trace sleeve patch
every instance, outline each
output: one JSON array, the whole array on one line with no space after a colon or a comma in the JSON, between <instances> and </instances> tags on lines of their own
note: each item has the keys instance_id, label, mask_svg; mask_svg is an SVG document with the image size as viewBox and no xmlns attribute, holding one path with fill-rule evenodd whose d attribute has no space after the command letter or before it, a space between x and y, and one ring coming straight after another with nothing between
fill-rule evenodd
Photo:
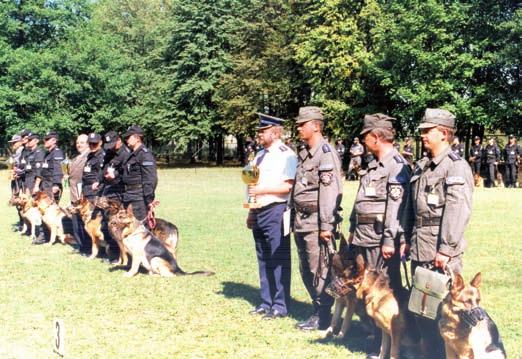
<instances>
[{"instance_id":1,"label":"sleeve patch","mask_svg":"<svg viewBox=\"0 0 522 359\"><path fill-rule=\"evenodd\" d=\"M153 166L154 164L154 162L152 161L145 161L141 164L144 166Z\"/></svg>"},{"instance_id":2,"label":"sleeve patch","mask_svg":"<svg viewBox=\"0 0 522 359\"><path fill-rule=\"evenodd\" d=\"M446 184L449 185L454 185L461 184L459 185L465 184L465 181L463 177L459 176L451 176L446 178Z\"/></svg>"},{"instance_id":3,"label":"sleeve patch","mask_svg":"<svg viewBox=\"0 0 522 359\"><path fill-rule=\"evenodd\" d=\"M333 164L324 164L320 166L318 170L320 171L318 172L331 171L335 168L334 167Z\"/></svg>"},{"instance_id":4,"label":"sleeve patch","mask_svg":"<svg viewBox=\"0 0 522 359\"><path fill-rule=\"evenodd\" d=\"M279 147L280 151L283 152L287 151L289 149L285 146L283 145Z\"/></svg>"},{"instance_id":5,"label":"sleeve patch","mask_svg":"<svg viewBox=\"0 0 522 359\"><path fill-rule=\"evenodd\" d=\"M331 172L322 172L320 175L320 180L323 185L327 186L331 184L333 180L333 173Z\"/></svg>"},{"instance_id":6,"label":"sleeve patch","mask_svg":"<svg viewBox=\"0 0 522 359\"><path fill-rule=\"evenodd\" d=\"M402 198L403 194L403 190L402 186L398 185L390 185L389 192L390 197L394 200L398 200L398 199Z\"/></svg>"},{"instance_id":7,"label":"sleeve patch","mask_svg":"<svg viewBox=\"0 0 522 359\"><path fill-rule=\"evenodd\" d=\"M448 155L449 155L450 158L454 161L460 160L461 158L457 153L450 151Z\"/></svg>"},{"instance_id":8,"label":"sleeve patch","mask_svg":"<svg viewBox=\"0 0 522 359\"><path fill-rule=\"evenodd\" d=\"M395 155L394 158L397 163L404 163L404 159L400 156L399 155Z\"/></svg>"}]
</instances>

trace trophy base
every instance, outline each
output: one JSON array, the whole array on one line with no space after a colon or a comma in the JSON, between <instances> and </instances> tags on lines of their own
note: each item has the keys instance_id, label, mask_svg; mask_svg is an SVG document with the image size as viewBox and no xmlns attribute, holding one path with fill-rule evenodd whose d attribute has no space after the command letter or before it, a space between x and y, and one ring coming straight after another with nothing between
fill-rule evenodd
<instances>
[{"instance_id":1,"label":"trophy base","mask_svg":"<svg viewBox=\"0 0 522 359\"><path fill-rule=\"evenodd\" d=\"M243 208L252 209L256 209L261 207L260 204L256 203L243 203Z\"/></svg>"}]
</instances>

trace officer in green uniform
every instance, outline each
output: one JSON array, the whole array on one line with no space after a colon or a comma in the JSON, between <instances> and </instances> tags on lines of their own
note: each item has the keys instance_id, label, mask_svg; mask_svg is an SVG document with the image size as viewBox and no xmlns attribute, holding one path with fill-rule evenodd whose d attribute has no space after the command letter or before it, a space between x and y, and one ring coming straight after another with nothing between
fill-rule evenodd
<instances>
[{"instance_id":1,"label":"officer in green uniform","mask_svg":"<svg viewBox=\"0 0 522 359\"><path fill-rule=\"evenodd\" d=\"M298 162L295 183L291 198L292 206L295 212L294 234L299 256L301 277L313 303L314 312L308 320L297 324L298 328L304 330L326 329L330 323L330 314L333 298L324 291L330 280L330 268L328 247L333 245L336 226L340 221L339 210L342 197L341 164L335 151L323 137L322 132L324 123L322 110L316 106L300 107L297 123L298 131L301 139L305 144L298 154Z\"/></svg>"},{"instance_id":2,"label":"officer in green uniform","mask_svg":"<svg viewBox=\"0 0 522 359\"><path fill-rule=\"evenodd\" d=\"M361 135L367 148L376 158L368 164L368 169L363 172L352 212L350 218L350 233L349 242L354 245L356 252L363 256L368 268L385 271L389 276L392 288L397 289L401 288L400 267L400 258L408 248L404 238L403 214L409 193L411 170L408 163L393 145L395 134L392 122L394 118L379 113L364 116L364 123Z\"/></svg>"},{"instance_id":3,"label":"officer in green uniform","mask_svg":"<svg viewBox=\"0 0 522 359\"><path fill-rule=\"evenodd\" d=\"M405 214L407 218L414 219L411 223L411 248L412 272L419 266L430 268L437 268L441 270L448 268L455 272L462 272L462 257L466 244L463 234L471 215L472 201L472 195L474 186L472 173L469 164L451 149L450 145L455 131L455 116L447 110L439 109L427 109L419 127L423 143L428 152L428 157L423 159L418 162L411 179L411 193L408 210ZM426 358L444 358L444 347L435 321L419 317L417 321L423 341L423 347Z\"/></svg>"}]
</instances>

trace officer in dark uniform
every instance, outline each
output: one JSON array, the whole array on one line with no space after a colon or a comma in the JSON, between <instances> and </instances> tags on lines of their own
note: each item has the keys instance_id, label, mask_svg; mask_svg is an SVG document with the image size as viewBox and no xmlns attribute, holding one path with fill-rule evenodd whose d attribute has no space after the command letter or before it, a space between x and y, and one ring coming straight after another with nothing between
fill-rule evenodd
<instances>
[{"instance_id":1,"label":"officer in dark uniform","mask_svg":"<svg viewBox=\"0 0 522 359\"><path fill-rule=\"evenodd\" d=\"M485 147L484 152L488 168L487 187L495 187L495 178L496 178L495 174L497 167L501 154L500 150L496 144L495 140L492 136L488 141L488 145Z\"/></svg>"},{"instance_id":2,"label":"officer in dark uniform","mask_svg":"<svg viewBox=\"0 0 522 359\"><path fill-rule=\"evenodd\" d=\"M455 129L455 116L449 111L442 109L427 109L419 127L424 145L429 152L429 157L418 162L411 179L411 195L405 215L405 236L407 241L411 238L412 273L419 267L444 269L448 268L457 273L462 272L462 258L466 243L463 235L471 215L473 184L473 178L470 166L457 154L453 152L450 145ZM424 343L423 358L434 359L444 358L444 346L435 320L418 317L417 322Z\"/></svg>"},{"instance_id":3,"label":"officer in dark uniform","mask_svg":"<svg viewBox=\"0 0 522 359\"><path fill-rule=\"evenodd\" d=\"M514 134L509 136L508 144L506 144L504 151L505 164L506 168L506 186L509 188L513 188L516 186L518 169L519 162L522 151L520 147L517 143Z\"/></svg>"},{"instance_id":4,"label":"officer in dark uniform","mask_svg":"<svg viewBox=\"0 0 522 359\"><path fill-rule=\"evenodd\" d=\"M408 138L405 138L405 143L403 147L402 155L409 165L413 168L414 158L414 149L412 144L412 140L410 137L406 137Z\"/></svg>"},{"instance_id":5,"label":"officer in dark uniform","mask_svg":"<svg viewBox=\"0 0 522 359\"><path fill-rule=\"evenodd\" d=\"M11 146L12 152L8 160L11 166L11 172L9 173L9 177L11 181L10 185L11 189L11 193L13 197L18 195L23 189L23 182L22 177L23 173L20 167L20 162L22 153L24 149L22 142L22 138L18 133L12 136L11 141L8 141ZM19 232L23 229L23 224L24 222L20 212L21 211L17 209L19 220L17 227Z\"/></svg>"},{"instance_id":6,"label":"officer in dark uniform","mask_svg":"<svg viewBox=\"0 0 522 359\"><path fill-rule=\"evenodd\" d=\"M143 132L140 126L133 125L125 132L124 137L127 145L131 152L127 159L123 164L123 182L125 187L125 191L123 199L125 207L132 205L134 216L139 220L145 220L149 211L154 206L155 196L155 191L157 184L157 170L155 158L152 153L143 145Z\"/></svg>"},{"instance_id":7,"label":"officer in dark uniform","mask_svg":"<svg viewBox=\"0 0 522 359\"><path fill-rule=\"evenodd\" d=\"M465 150L464 145L460 143L459 138L456 136L455 136L451 147L453 152L460 156L458 157L465 158Z\"/></svg>"},{"instance_id":8,"label":"officer in dark uniform","mask_svg":"<svg viewBox=\"0 0 522 359\"><path fill-rule=\"evenodd\" d=\"M342 139L337 139L335 149L340 159L341 165L344 166L345 160L346 149L343 143Z\"/></svg>"},{"instance_id":9,"label":"officer in dark uniform","mask_svg":"<svg viewBox=\"0 0 522 359\"><path fill-rule=\"evenodd\" d=\"M481 139L479 136L475 136L474 139L474 143L471 147L469 153L469 161L471 164L472 170L474 175L479 175L480 177L481 171L481 166L483 155L483 151L484 151L481 144Z\"/></svg>"},{"instance_id":10,"label":"officer in dark uniform","mask_svg":"<svg viewBox=\"0 0 522 359\"><path fill-rule=\"evenodd\" d=\"M102 175L104 156L104 152L102 148L102 140L100 135L96 133L90 133L88 136L88 142L90 150L89 154L87 155L87 159L84 166L82 178L82 195L93 204L96 199L100 188L100 183L102 179Z\"/></svg>"},{"instance_id":11,"label":"officer in dark uniform","mask_svg":"<svg viewBox=\"0 0 522 359\"><path fill-rule=\"evenodd\" d=\"M62 193L62 182L63 174L61 164L65 157L63 151L57 147L58 133L51 131L44 136L44 146L46 150L43 160L40 173L36 180L37 184L33 192L37 191L38 185L40 185L41 190L47 193L50 198L54 198L55 202L59 203Z\"/></svg>"},{"instance_id":12,"label":"officer in dark uniform","mask_svg":"<svg viewBox=\"0 0 522 359\"><path fill-rule=\"evenodd\" d=\"M124 186L122 177L123 175L123 166L130 154L130 150L124 145L122 140L116 131L110 131L104 135L104 146L105 154L103 172L103 195L109 198L114 198L122 202L123 200Z\"/></svg>"},{"instance_id":13,"label":"officer in dark uniform","mask_svg":"<svg viewBox=\"0 0 522 359\"><path fill-rule=\"evenodd\" d=\"M333 298L325 292L330 280L331 268L328 255L329 247L333 246L336 227L341 221L339 213L342 196L341 164L334 150L323 137L322 132L324 124L322 111L319 107L310 106L300 108L297 123L299 135L306 145L298 154L298 162L295 183L291 198L292 206L295 212L294 234L299 256L301 277L313 303L314 309L312 316L305 321L297 324L298 329L307 330L326 329L330 323Z\"/></svg>"},{"instance_id":14,"label":"officer in dark uniform","mask_svg":"<svg viewBox=\"0 0 522 359\"><path fill-rule=\"evenodd\" d=\"M39 136L32 133L28 135L28 141L26 145L26 149L24 152L24 157L22 158L22 162L24 166L23 169L24 182L26 191L30 194L39 190L39 188L35 189L36 179L40 175L44 158L44 153L38 146L39 140Z\"/></svg>"}]
</instances>

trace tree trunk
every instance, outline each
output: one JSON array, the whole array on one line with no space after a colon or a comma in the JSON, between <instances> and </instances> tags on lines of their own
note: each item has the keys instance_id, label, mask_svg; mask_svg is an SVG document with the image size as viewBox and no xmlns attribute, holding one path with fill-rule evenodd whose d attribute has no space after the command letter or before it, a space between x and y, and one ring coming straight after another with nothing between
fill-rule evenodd
<instances>
[{"instance_id":1,"label":"tree trunk","mask_svg":"<svg viewBox=\"0 0 522 359\"><path fill-rule=\"evenodd\" d=\"M244 138L241 136L236 136L237 140L237 158L240 162L242 166L245 166L246 164L245 148Z\"/></svg>"},{"instance_id":2,"label":"tree trunk","mask_svg":"<svg viewBox=\"0 0 522 359\"><path fill-rule=\"evenodd\" d=\"M216 164L221 167L224 163L224 138L223 136L220 132L216 137L216 153L217 157L216 160Z\"/></svg>"}]
</instances>

